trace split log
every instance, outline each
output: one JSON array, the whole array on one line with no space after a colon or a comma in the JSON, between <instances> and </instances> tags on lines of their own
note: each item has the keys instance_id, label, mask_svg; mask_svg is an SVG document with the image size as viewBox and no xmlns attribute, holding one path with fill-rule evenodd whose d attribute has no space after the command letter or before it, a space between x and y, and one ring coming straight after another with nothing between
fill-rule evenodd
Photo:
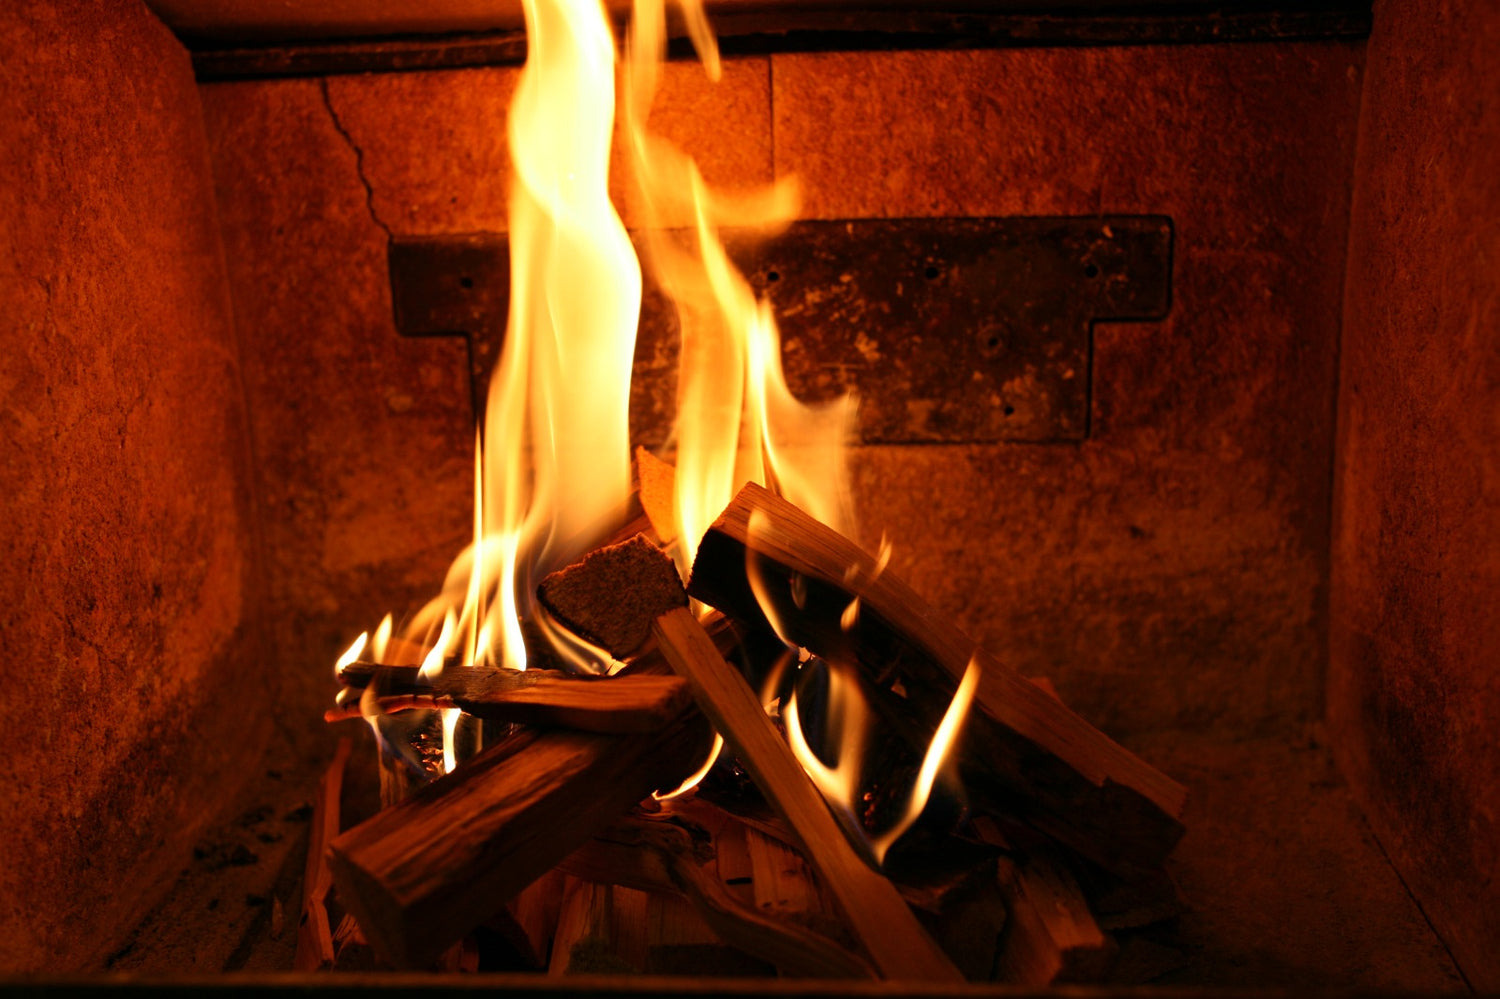
<instances>
[{"instance_id":1,"label":"split log","mask_svg":"<svg viewBox=\"0 0 1500 999\"><path fill-rule=\"evenodd\" d=\"M568 625L622 659L653 638L672 669L691 684L695 700L736 753L766 797L795 830L810 861L841 908L851 930L882 977L904 980L959 981L962 976L919 924L892 884L864 863L740 673L729 666L690 609L672 561L642 537L595 553L585 560L545 579L538 591L550 610Z\"/></svg>"},{"instance_id":2,"label":"split log","mask_svg":"<svg viewBox=\"0 0 1500 999\"><path fill-rule=\"evenodd\" d=\"M988 981L994 979L1000 947L1009 917L1008 907L997 881L996 861L993 857L975 872L987 876L943 900L943 910L938 913L924 913L924 922L935 937L954 958L960 969L970 981Z\"/></svg>"},{"instance_id":3,"label":"split log","mask_svg":"<svg viewBox=\"0 0 1500 999\"><path fill-rule=\"evenodd\" d=\"M979 840L1008 852L998 859L997 884L1010 914L995 967L995 979L1011 984L1034 986L1102 981L1109 971L1119 950L1113 938L1100 927L1061 850L1031 833L1031 839L1017 842L995 821L980 816L971 825ZM1008 833L1026 835L1029 830L1012 828Z\"/></svg>"},{"instance_id":4,"label":"split log","mask_svg":"<svg viewBox=\"0 0 1500 999\"><path fill-rule=\"evenodd\" d=\"M817 885L811 877L809 867L799 853L787 845L756 830L746 828L746 843L751 865L753 894L756 906L762 911L777 918L806 922L820 907Z\"/></svg>"},{"instance_id":5,"label":"split log","mask_svg":"<svg viewBox=\"0 0 1500 999\"><path fill-rule=\"evenodd\" d=\"M564 874L554 868L521 890L506 906L484 924L505 940L523 966L537 971L548 967L551 948L556 934L565 882Z\"/></svg>"},{"instance_id":6,"label":"split log","mask_svg":"<svg viewBox=\"0 0 1500 999\"><path fill-rule=\"evenodd\" d=\"M561 727L608 734L651 733L672 722L691 701L691 692L681 679L666 676L590 677L543 670L448 668L428 682L413 667L390 667L358 662L346 666L340 675L351 688L364 688L373 683L381 695L375 702L383 713L414 709L456 708L483 719L547 727ZM329 722L362 716L358 700L324 713Z\"/></svg>"},{"instance_id":7,"label":"split log","mask_svg":"<svg viewBox=\"0 0 1500 999\"><path fill-rule=\"evenodd\" d=\"M1108 973L1118 950L1114 941L1094 920L1082 891L1055 851L1029 851L1024 859L1000 858L998 880L1009 910L1009 920L1002 941L996 971L996 979L1010 984L1037 986L1102 981Z\"/></svg>"},{"instance_id":8,"label":"split log","mask_svg":"<svg viewBox=\"0 0 1500 999\"><path fill-rule=\"evenodd\" d=\"M570 973L597 973L602 974L639 972L639 968L626 967L613 956L614 922L611 916L613 885L568 877L565 882L556 935L553 942L548 973L555 976Z\"/></svg>"},{"instance_id":9,"label":"split log","mask_svg":"<svg viewBox=\"0 0 1500 999\"><path fill-rule=\"evenodd\" d=\"M1131 872L1157 867L1181 838L1186 789L1117 744L1050 695L991 657L862 549L778 496L752 484L745 487L703 538L688 588L689 594L754 627L768 620L750 583L753 572L783 637L827 659L855 663L875 686L899 685L932 730L969 663L976 660L983 671L975 702L987 723L966 725L963 752L973 763L965 777L990 786L1037 828L1112 871ZM857 596L857 621L847 631L843 625Z\"/></svg>"},{"instance_id":10,"label":"split log","mask_svg":"<svg viewBox=\"0 0 1500 999\"><path fill-rule=\"evenodd\" d=\"M650 737L520 729L449 774L338 837L331 845L333 872L343 902L354 912L371 944L385 961L399 967L422 967L596 832L654 790L677 785L706 751L710 732L695 711Z\"/></svg>"},{"instance_id":11,"label":"split log","mask_svg":"<svg viewBox=\"0 0 1500 999\"><path fill-rule=\"evenodd\" d=\"M341 810L340 803L344 774L351 751L350 739L340 739L334 757L320 783L312 816L303 886L303 900L293 967L300 971L326 970L333 967L337 957L327 903L329 893L333 886L333 877L327 861L328 846L340 832Z\"/></svg>"},{"instance_id":12,"label":"split log","mask_svg":"<svg viewBox=\"0 0 1500 999\"><path fill-rule=\"evenodd\" d=\"M717 837L681 819L650 819L635 817L613 824L563 861L559 868L582 878L611 881L619 885L653 893L670 892L689 899L719 939L773 965L785 973L801 977L873 977L870 966L825 935L775 919L736 898L713 869L718 858Z\"/></svg>"}]
</instances>

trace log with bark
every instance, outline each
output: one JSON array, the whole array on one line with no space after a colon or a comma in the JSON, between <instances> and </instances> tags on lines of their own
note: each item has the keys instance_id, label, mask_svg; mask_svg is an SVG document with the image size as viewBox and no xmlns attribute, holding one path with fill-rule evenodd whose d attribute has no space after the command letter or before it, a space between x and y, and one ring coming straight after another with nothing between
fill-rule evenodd
<instances>
[{"instance_id":1,"label":"log with bark","mask_svg":"<svg viewBox=\"0 0 1500 999\"><path fill-rule=\"evenodd\" d=\"M1181 837L1185 789L1103 734L1063 704L993 658L857 545L762 487L748 484L703 537L687 591L694 597L753 627L774 622L782 637L827 659L856 664L872 685L900 689L928 732L933 730L971 660L983 670L976 700L983 723L967 725L964 737L965 777L972 785L985 787L1037 828L1110 870L1129 874L1159 867Z\"/></svg>"},{"instance_id":2,"label":"log with bark","mask_svg":"<svg viewBox=\"0 0 1500 999\"><path fill-rule=\"evenodd\" d=\"M653 640L676 674L688 680L699 708L709 717L753 777L757 785L796 832L807 857L842 910L851 931L881 976L899 980L962 981L962 975L922 928L891 883L869 867L848 840L824 800L781 737L742 675L727 663L690 609L672 562L643 537L601 551L543 581L538 593L549 610L568 626L623 659Z\"/></svg>"},{"instance_id":3,"label":"log with bark","mask_svg":"<svg viewBox=\"0 0 1500 999\"><path fill-rule=\"evenodd\" d=\"M654 790L676 786L705 757L710 738L708 727L694 710L652 735L622 735L519 729L442 778L338 837L331 845L331 861L341 900L353 911L378 956L396 967L421 968L500 908L521 889Z\"/></svg>"}]
</instances>

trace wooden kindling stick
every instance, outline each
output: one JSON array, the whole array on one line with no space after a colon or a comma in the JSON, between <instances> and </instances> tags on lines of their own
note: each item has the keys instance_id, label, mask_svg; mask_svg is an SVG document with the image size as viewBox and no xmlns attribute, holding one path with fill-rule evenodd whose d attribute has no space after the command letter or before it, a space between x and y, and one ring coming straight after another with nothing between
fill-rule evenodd
<instances>
[{"instance_id":1,"label":"wooden kindling stick","mask_svg":"<svg viewBox=\"0 0 1500 999\"><path fill-rule=\"evenodd\" d=\"M330 842L339 833L341 809L340 799L345 771L351 752L350 739L341 739L328 769L320 782L312 817L303 885L303 903L298 928L294 967L298 971L313 971L331 968L336 958L327 904L328 895L333 886L333 878L327 862L327 849Z\"/></svg>"},{"instance_id":2,"label":"wooden kindling stick","mask_svg":"<svg viewBox=\"0 0 1500 999\"><path fill-rule=\"evenodd\" d=\"M972 659L983 670L975 701L978 710L963 736L963 755L974 764L965 774L979 786L990 786L1023 811L1026 822L1106 868L1126 875L1159 866L1181 838L1186 789L1113 741L1041 688L998 662L856 544L763 487L746 485L702 539L688 587L690 595L751 626L763 626L767 619L761 601L770 599L781 635L820 656L857 664L870 684L884 688L901 679L910 706L920 712L930 732Z\"/></svg>"},{"instance_id":3,"label":"wooden kindling stick","mask_svg":"<svg viewBox=\"0 0 1500 999\"><path fill-rule=\"evenodd\" d=\"M652 735L611 735L561 730L542 732L521 728L440 779L333 840L329 853L340 900L352 911L379 958L397 967L421 968L504 905L516 893L654 790L676 787L707 754L711 734L701 715L690 709Z\"/></svg>"},{"instance_id":4,"label":"wooden kindling stick","mask_svg":"<svg viewBox=\"0 0 1500 999\"><path fill-rule=\"evenodd\" d=\"M422 678L416 667L375 665L358 661L343 668L340 677L351 690L374 686L379 695L375 705L384 713L414 709L458 708L469 714L490 720L542 726L557 726L610 734L647 733L657 731L677 717L692 700L688 685L678 677L642 675L611 677L592 677L564 674L554 670L526 670L449 667L429 680ZM324 714L326 722L361 716L360 699L354 698Z\"/></svg>"},{"instance_id":5,"label":"wooden kindling stick","mask_svg":"<svg viewBox=\"0 0 1500 999\"><path fill-rule=\"evenodd\" d=\"M766 797L795 830L810 861L841 908L851 930L882 978L958 982L963 977L920 925L892 883L867 865L846 838L812 781L802 769L742 675L726 662L691 610L671 560L643 538L594 552L580 563L547 577L538 590L542 601L558 619L623 660L652 639L674 671L689 682L698 705L724 737Z\"/></svg>"}]
</instances>

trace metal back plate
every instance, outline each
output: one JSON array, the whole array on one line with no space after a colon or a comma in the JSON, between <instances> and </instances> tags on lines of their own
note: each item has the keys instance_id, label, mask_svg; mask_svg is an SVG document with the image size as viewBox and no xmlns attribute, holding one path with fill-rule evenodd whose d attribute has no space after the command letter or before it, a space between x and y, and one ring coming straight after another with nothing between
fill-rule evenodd
<instances>
[{"instance_id":1,"label":"metal back plate","mask_svg":"<svg viewBox=\"0 0 1500 999\"><path fill-rule=\"evenodd\" d=\"M769 299L783 335L783 369L796 397L819 402L853 390L860 397L859 436L866 443L935 443L1080 440L1088 436L1093 322L1102 320L1163 319L1170 306L1172 224L1165 216L1126 217L874 220L797 223L770 243L730 237L729 250L759 294ZM509 287L508 246L503 234L392 241L390 263L398 329L405 335L467 335L477 401L504 336ZM679 324L676 311L648 280L638 338L631 405L632 438L650 446L666 441L671 429Z\"/></svg>"}]
</instances>

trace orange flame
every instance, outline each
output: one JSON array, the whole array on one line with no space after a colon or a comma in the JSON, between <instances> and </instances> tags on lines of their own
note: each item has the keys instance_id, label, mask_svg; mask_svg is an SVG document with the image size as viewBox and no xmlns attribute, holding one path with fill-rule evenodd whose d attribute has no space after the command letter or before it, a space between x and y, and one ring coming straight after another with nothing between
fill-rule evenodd
<instances>
[{"instance_id":1,"label":"orange flame","mask_svg":"<svg viewBox=\"0 0 1500 999\"><path fill-rule=\"evenodd\" d=\"M602 671L609 659L535 613L535 579L581 554L620 518L629 494L628 397L641 295L641 267L608 194L609 151L615 123L615 43L599 0L524 0L529 52L508 116L508 135L514 171L510 200L511 298L506 339L476 436L472 542L452 563L440 593L411 618L403 637L428 649L419 674L431 679L450 661L525 669L529 661L520 623L526 618L577 670ZM798 193L789 179L731 196L708 185L693 159L646 127L666 56L664 0L635 0L621 81L621 129L640 202L648 264L677 307L682 333L675 441L679 568L686 575L704 531L745 482L770 486L836 530L853 533L844 450L856 406L851 396L817 408L798 403L785 383L776 321L731 261L719 234L724 227L768 236L796 218ZM683 17L709 81L721 75L719 55L700 0L682 0ZM452 770L458 712L443 712L445 769ZM847 698L846 738L864 738L863 708ZM378 659L392 640L388 615L371 648ZM857 626L858 599L846 613L846 628ZM686 241L667 229L688 225Z\"/></svg>"},{"instance_id":2,"label":"orange flame","mask_svg":"<svg viewBox=\"0 0 1500 999\"><path fill-rule=\"evenodd\" d=\"M852 520L842 453L856 404L851 395L821 408L805 406L793 397L781 372L779 334L770 311L729 258L718 232L725 227L768 236L795 219L799 200L791 180L730 196L709 186L692 158L646 128L665 53L665 17L661 0L636 0L627 46L621 117L644 219L648 266L675 303L682 332L675 434L679 568L686 577L704 531L744 483L753 481L773 488L836 529L847 530ZM700 2L687 0L681 8L709 80L717 80L721 71L718 52ZM688 246L668 231L667 226L686 223L692 227Z\"/></svg>"}]
</instances>

